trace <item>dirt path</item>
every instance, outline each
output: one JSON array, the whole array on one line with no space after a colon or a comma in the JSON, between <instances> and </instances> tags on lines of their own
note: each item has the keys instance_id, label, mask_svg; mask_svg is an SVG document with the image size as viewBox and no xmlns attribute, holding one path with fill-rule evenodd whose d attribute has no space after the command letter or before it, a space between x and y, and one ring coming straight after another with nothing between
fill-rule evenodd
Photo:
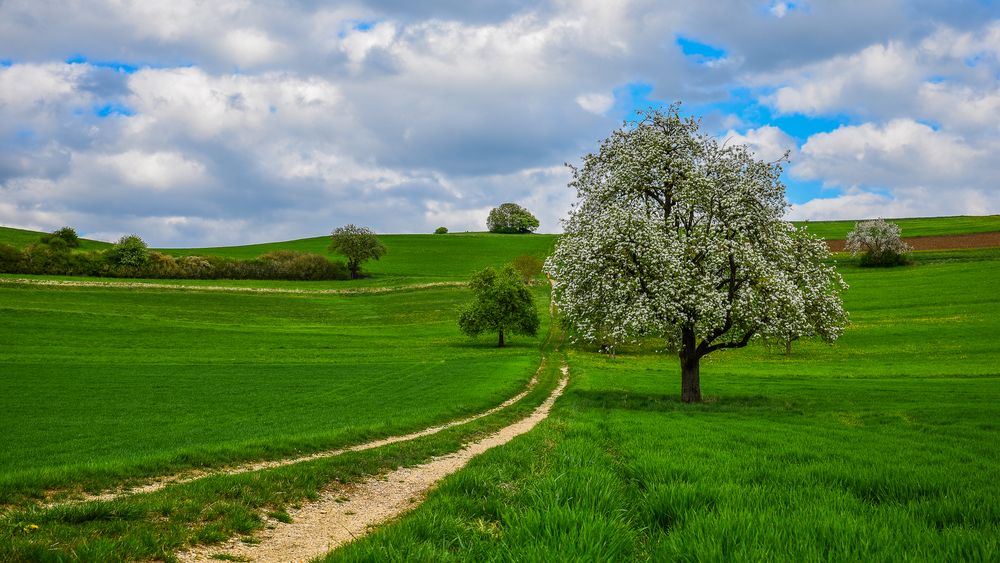
<instances>
[{"instance_id":1,"label":"dirt path","mask_svg":"<svg viewBox=\"0 0 1000 563\"><path fill-rule=\"evenodd\" d=\"M481 440L465 446L462 450L414 467L398 469L384 476L371 478L361 483L324 492L318 501L291 512L292 524L273 523L256 537L260 543L248 544L236 538L222 545L202 546L176 555L183 562L211 561L213 555L224 554L234 559L267 562L308 561L367 534L371 527L385 522L416 507L428 491L442 479L464 467L472 458L494 447L505 444L514 438L531 430L545 417L568 383L568 366L562 365L563 378L547 399L529 416Z\"/></svg>"},{"instance_id":2,"label":"dirt path","mask_svg":"<svg viewBox=\"0 0 1000 563\"><path fill-rule=\"evenodd\" d=\"M1000 232L980 233L914 237L904 237L904 241L915 250L941 250L1000 247ZM832 252L839 252L844 250L845 240L828 240L827 245Z\"/></svg>"},{"instance_id":3,"label":"dirt path","mask_svg":"<svg viewBox=\"0 0 1000 563\"><path fill-rule=\"evenodd\" d=\"M349 452L362 451L432 435L447 429L477 420L502 410L520 401L534 388L538 381L538 374L544 367L544 362L522 391L499 405L490 409L462 419L455 420L408 434L393 436L344 448L320 452L293 458L249 463L231 467L213 470L194 470L172 475L162 476L142 485L125 489L118 489L95 494L87 494L71 500L44 504L45 509L57 506L95 501L109 501L131 495L154 492L174 484L186 483L214 475L233 475L281 467L322 458L334 457Z\"/></svg>"},{"instance_id":4,"label":"dirt path","mask_svg":"<svg viewBox=\"0 0 1000 563\"><path fill-rule=\"evenodd\" d=\"M467 286L468 282L452 281L427 283L388 287L353 288L343 289L299 289L209 285L193 285L127 281L118 282L75 280L52 280L28 278L0 278L0 283L36 285L43 286L87 287L145 289L165 289L195 291L213 291L259 293L306 294L334 294L338 295L371 294L378 294L417 289L429 289L443 287L452 287Z\"/></svg>"}]
</instances>

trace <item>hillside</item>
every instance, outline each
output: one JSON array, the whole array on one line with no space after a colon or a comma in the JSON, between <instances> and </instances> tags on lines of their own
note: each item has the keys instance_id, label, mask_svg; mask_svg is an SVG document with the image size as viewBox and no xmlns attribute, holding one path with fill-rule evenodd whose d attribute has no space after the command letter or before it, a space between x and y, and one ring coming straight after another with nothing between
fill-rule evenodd
<instances>
[{"instance_id":1,"label":"hillside","mask_svg":"<svg viewBox=\"0 0 1000 563\"><path fill-rule=\"evenodd\" d=\"M461 255L468 256L473 250L466 244L475 239L477 244L493 238L494 244L487 243L488 248L477 248L475 254L483 254L482 250L501 248L507 243L500 242L507 238L526 243L523 248L529 254L545 254L558 235L545 234L527 235L498 235L481 232L469 232L444 235L406 234L394 234L380 235L387 245L396 247L399 252L409 253L414 250L430 255L459 249ZM904 237L915 237L1000 232L1000 215L962 216L887 219L900 225ZM264 253L280 249L325 253L328 245L328 236L320 236L286 241L234 246L193 248L159 248L161 252L177 255L191 254L228 256L242 258L252 258ZM797 226L808 226L810 232L829 240L842 240L853 227L856 220L836 221L792 221ZM0 243L6 243L21 247L37 241L42 232L0 226ZM110 243L82 238L82 249L97 249L107 247Z\"/></svg>"}]
</instances>

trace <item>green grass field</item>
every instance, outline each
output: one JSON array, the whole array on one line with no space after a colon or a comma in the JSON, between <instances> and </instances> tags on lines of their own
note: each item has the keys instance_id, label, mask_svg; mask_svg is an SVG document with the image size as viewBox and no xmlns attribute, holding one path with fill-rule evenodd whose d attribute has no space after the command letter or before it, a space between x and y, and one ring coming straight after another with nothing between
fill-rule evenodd
<instances>
[{"instance_id":1,"label":"green grass field","mask_svg":"<svg viewBox=\"0 0 1000 563\"><path fill-rule=\"evenodd\" d=\"M487 408L516 393L528 381L538 364L538 339L517 338L503 351L492 348L488 337L475 342L458 333L457 311L472 295L462 287L359 296L273 294L21 286L0 284L0 343L0 386L0 431L6 439L0 455L0 504L50 488L77 485L100 488L120 479L251 458L268 458L342 445L419 428ZM539 308L544 311L546 295L539 290Z\"/></svg>"},{"instance_id":2,"label":"green grass field","mask_svg":"<svg viewBox=\"0 0 1000 563\"><path fill-rule=\"evenodd\" d=\"M15 246L21 248L30 244L39 242L39 238L43 233L35 231L5 227L0 226L0 243L10 244ZM81 239L79 248L83 250L100 250L109 247L110 243L86 239Z\"/></svg>"},{"instance_id":3,"label":"green grass field","mask_svg":"<svg viewBox=\"0 0 1000 563\"><path fill-rule=\"evenodd\" d=\"M572 384L551 417L527 437L475 459L466 470L448 479L415 513L328 557L330 561L418 560L733 561L995 561L1000 554L1000 359L996 346L1000 328L1000 305L994 280L1000 279L1000 260L927 264L891 270L843 269L851 288L845 296L854 323L836 346L798 342L791 357L761 345L706 358L701 371L706 404L693 406L680 403L677 358L647 350L634 350L611 359L585 350L571 353Z\"/></svg>"},{"instance_id":4,"label":"green grass field","mask_svg":"<svg viewBox=\"0 0 1000 563\"><path fill-rule=\"evenodd\" d=\"M864 270L843 259L838 267L852 287L844 296L853 323L836 346L797 341L792 356L761 344L707 357L702 364L703 405L680 403L677 358L656 351L656 343L609 358L580 348L569 351L572 382L550 418L528 435L481 456L445 482L414 512L330 556L329 560L580 560L996 561L1000 556L1000 304L995 288L1000 275L1000 249L915 252L915 266ZM536 339L516 338L506 351L491 347L492 337L470 342L456 330L457 309L472 295L465 288L451 287L350 295L35 286L0 283L0 430L6 435L0 461L0 560L168 560L183 546L250 534L264 525L261 513L278 514L311 498L332 481L344 482L455 450L463 441L517 419L541 401L555 383L559 356ZM30 499L52 488L91 489L185 468L294 455L415 429L493 406L521 388L547 354L542 383L524 404L473 424L414 442L252 474L216 477L122 500L44 509ZM370 279L357 282L225 282L221 285L318 289L460 280L476 269L524 254L545 255L553 236L387 235L388 254ZM326 238L314 239L315 248L276 245L213 250L248 257L277 247L322 251ZM941 218L927 229L976 229L956 218ZM536 290L541 310L548 293ZM212 280L184 284L220 285Z\"/></svg>"},{"instance_id":5,"label":"green grass field","mask_svg":"<svg viewBox=\"0 0 1000 563\"><path fill-rule=\"evenodd\" d=\"M902 237L909 237L964 234L1000 231L1000 215L991 215L987 216L962 216L919 218L886 219L900 225ZM793 222L798 226L807 225L810 232L829 240L844 240L857 221L829 221Z\"/></svg>"}]
</instances>

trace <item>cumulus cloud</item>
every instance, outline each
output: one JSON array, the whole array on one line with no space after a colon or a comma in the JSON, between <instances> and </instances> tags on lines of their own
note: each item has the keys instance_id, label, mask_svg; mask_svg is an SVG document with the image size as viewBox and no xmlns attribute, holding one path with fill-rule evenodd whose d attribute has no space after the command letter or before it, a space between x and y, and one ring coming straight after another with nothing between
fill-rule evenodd
<instances>
[{"instance_id":1,"label":"cumulus cloud","mask_svg":"<svg viewBox=\"0 0 1000 563\"><path fill-rule=\"evenodd\" d=\"M589 94L582 94L576 97L575 101L584 110L601 116L611 109L614 103L614 97L608 94L595 93Z\"/></svg>"},{"instance_id":2,"label":"cumulus cloud","mask_svg":"<svg viewBox=\"0 0 1000 563\"><path fill-rule=\"evenodd\" d=\"M165 152L145 153L133 150L122 153L107 155L98 155L94 157L95 164L100 167L106 167L114 171L123 182L134 187L146 187L157 190L164 190L178 186L199 183L205 177L205 166L178 153Z\"/></svg>"},{"instance_id":3,"label":"cumulus cloud","mask_svg":"<svg viewBox=\"0 0 1000 563\"><path fill-rule=\"evenodd\" d=\"M743 134L730 130L722 136L722 141L726 143L741 144L748 146L754 153L757 158L769 162L777 161L786 155L793 156L797 151L796 141L789 135L777 127L771 126L765 126L754 129L750 128Z\"/></svg>"},{"instance_id":4,"label":"cumulus cloud","mask_svg":"<svg viewBox=\"0 0 1000 563\"><path fill-rule=\"evenodd\" d=\"M69 223L85 234L109 238L136 231L157 245L214 245L313 236L347 222L367 224L382 232L426 232L442 224L454 230L482 229L489 209L505 200L520 203L539 215L543 231L555 231L574 197L563 165L590 151L636 107L677 99L715 113L705 124L711 133L749 146L768 161L793 152L792 177L827 184L833 196L794 208L797 213L839 213L837 205L895 206L917 213L920 197L988 212L999 208L986 179L997 172L987 155L997 148L1000 96L996 83L1000 22L975 0L943 9L888 0L870 0L862 10L848 3L748 3L732 0L709 3L580 0L418 3L376 0L322 6L292 0L263 3L172 1L100 2L76 5L10 0L0 3L0 84L0 224L49 230ZM726 102L733 91L748 91L779 117L848 115L847 126L796 142L791 132L712 105ZM698 38L725 51L724 64L692 65L674 43L678 36Z\"/></svg>"}]
</instances>

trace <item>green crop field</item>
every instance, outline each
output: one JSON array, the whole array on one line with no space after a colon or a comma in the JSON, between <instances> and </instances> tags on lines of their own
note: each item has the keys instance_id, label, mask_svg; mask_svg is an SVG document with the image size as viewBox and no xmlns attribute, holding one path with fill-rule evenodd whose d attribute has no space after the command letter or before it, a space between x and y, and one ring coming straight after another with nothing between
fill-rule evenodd
<instances>
[{"instance_id":1,"label":"green crop field","mask_svg":"<svg viewBox=\"0 0 1000 563\"><path fill-rule=\"evenodd\" d=\"M101 487L122 478L162 473L174 469L253 458L269 458L345 444L419 428L487 408L518 392L538 366L538 340L518 337L504 350L493 349L487 337L475 342L460 335L456 325L457 311L472 295L462 287L357 296L272 294L0 285L0 308L4 321L0 328L0 386L0 430L5 440L0 456L0 504L50 488L74 485ZM546 296L539 292L539 307L544 310Z\"/></svg>"},{"instance_id":2,"label":"green crop field","mask_svg":"<svg viewBox=\"0 0 1000 563\"><path fill-rule=\"evenodd\" d=\"M531 255L543 258L549 254L556 241L556 235L506 235L486 233L456 233L444 235L378 235L388 251L380 261L367 262L363 267L379 284L394 281L413 282L466 279L474 272L488 266L497 266L522 255ZM330 241L329 237L316 237L286 242L244 246L192 249L165 249L164 252L176 255L196 254L201 255L215 255L247 259L278 249L294 250L327 254Z\"/></svg>"},{"instance_id":3,"label":"green crop field","mask_svg":"<svg viewBox=\"0 0 1000 563\"><path fill-rule=\"evenodd\" d=\"M5 227L0 227L0 243L10 244L15 246L21 248L30 244L39 242L39 238L43 233L35 231ZM109 247L110 243L86 239L80 239L80 249L85 250L100 250Z\"/></svg>"},{"instance_id":4,"label":"green crop field","mask_svg":"<svg viewBox=\"0 0 1000 563\"><path fill-rule=\"evenodd\" d=\"M964 216L920 218L886 219L900 225L902 237L909 237L966 234L1000 231L1000 215L991 215L987 216ZM793 222L798 226L807 225L810 232L829 240L844 240L857 221L819 221L805 222L799 221Z\"/></svg>"},{"instance_id":5,"label":"green crop field","mask_svg":"<svg viewBox=\"0 0 1000 563\"><path fill-rule=\"evenodd\" d=\"M705 404L680 403L678 361L652 343L610 358L585 349L570 348L571 384L547 420L532 432L477 458L446 481L416 510L328 557L332 560L719 560L921 560L994 561L1000 554L1000 305L994 282L1000 277L1000 249L916 252L914 266L864 270L845 260L838 266L851 287L844 297L853 322L837 345L796 342L791 356L762 344L706 357L701 368ZM457 311L472 295L460 286L349 295L116 287L43 286L0 282L0 432L0 560L169 560L183 546L249 536L265 525L262 513L279 520L330 485L424 461L525 415L553 389L561 356L544 338L515 337L509 349L494 349L491 336L469 341L456 328ZM212 280L156 283L311 290L463 280L483 265L497 265L523 254L546 255L554 235L384 235L389 253L362 282L263 282ZM469 425L393 446L241 475L221 475L123 499L48 508L37 505L38 497L107 487L186 469L292 456L414 430L492 407L523 387L544 357L539 386L520 404ZM325 237L278 244L170 251L249 257L278 248L325 251ZM951 234L990 223L943 218L912 220ZM549 293L536 287L539 309L544 312Z\"/></svg>"},{"instance_id":6,"label":"green crop field","mask_svg":"<svg viewBox=\"0 0 1000 563\"><path fill-rule=\"evenodd\" d=\"M852 288L844 296L854 324L835 346L797 342L792 357L760 345L708 358L701 371L707 403L693 407L679 402L679 371L675 357L636 349L612 359L583 350L570 354L573 382L551 417L527 438L485 454L447 481L414 513L329 557L330 561L413 560L748 561L771 560L808 561L995 561L1000 555L1000 422L1000 300L996 291L1000 262L996 259L967 262L938 263L888 270L842 269Z\"/></svg>"}]
</instances>

